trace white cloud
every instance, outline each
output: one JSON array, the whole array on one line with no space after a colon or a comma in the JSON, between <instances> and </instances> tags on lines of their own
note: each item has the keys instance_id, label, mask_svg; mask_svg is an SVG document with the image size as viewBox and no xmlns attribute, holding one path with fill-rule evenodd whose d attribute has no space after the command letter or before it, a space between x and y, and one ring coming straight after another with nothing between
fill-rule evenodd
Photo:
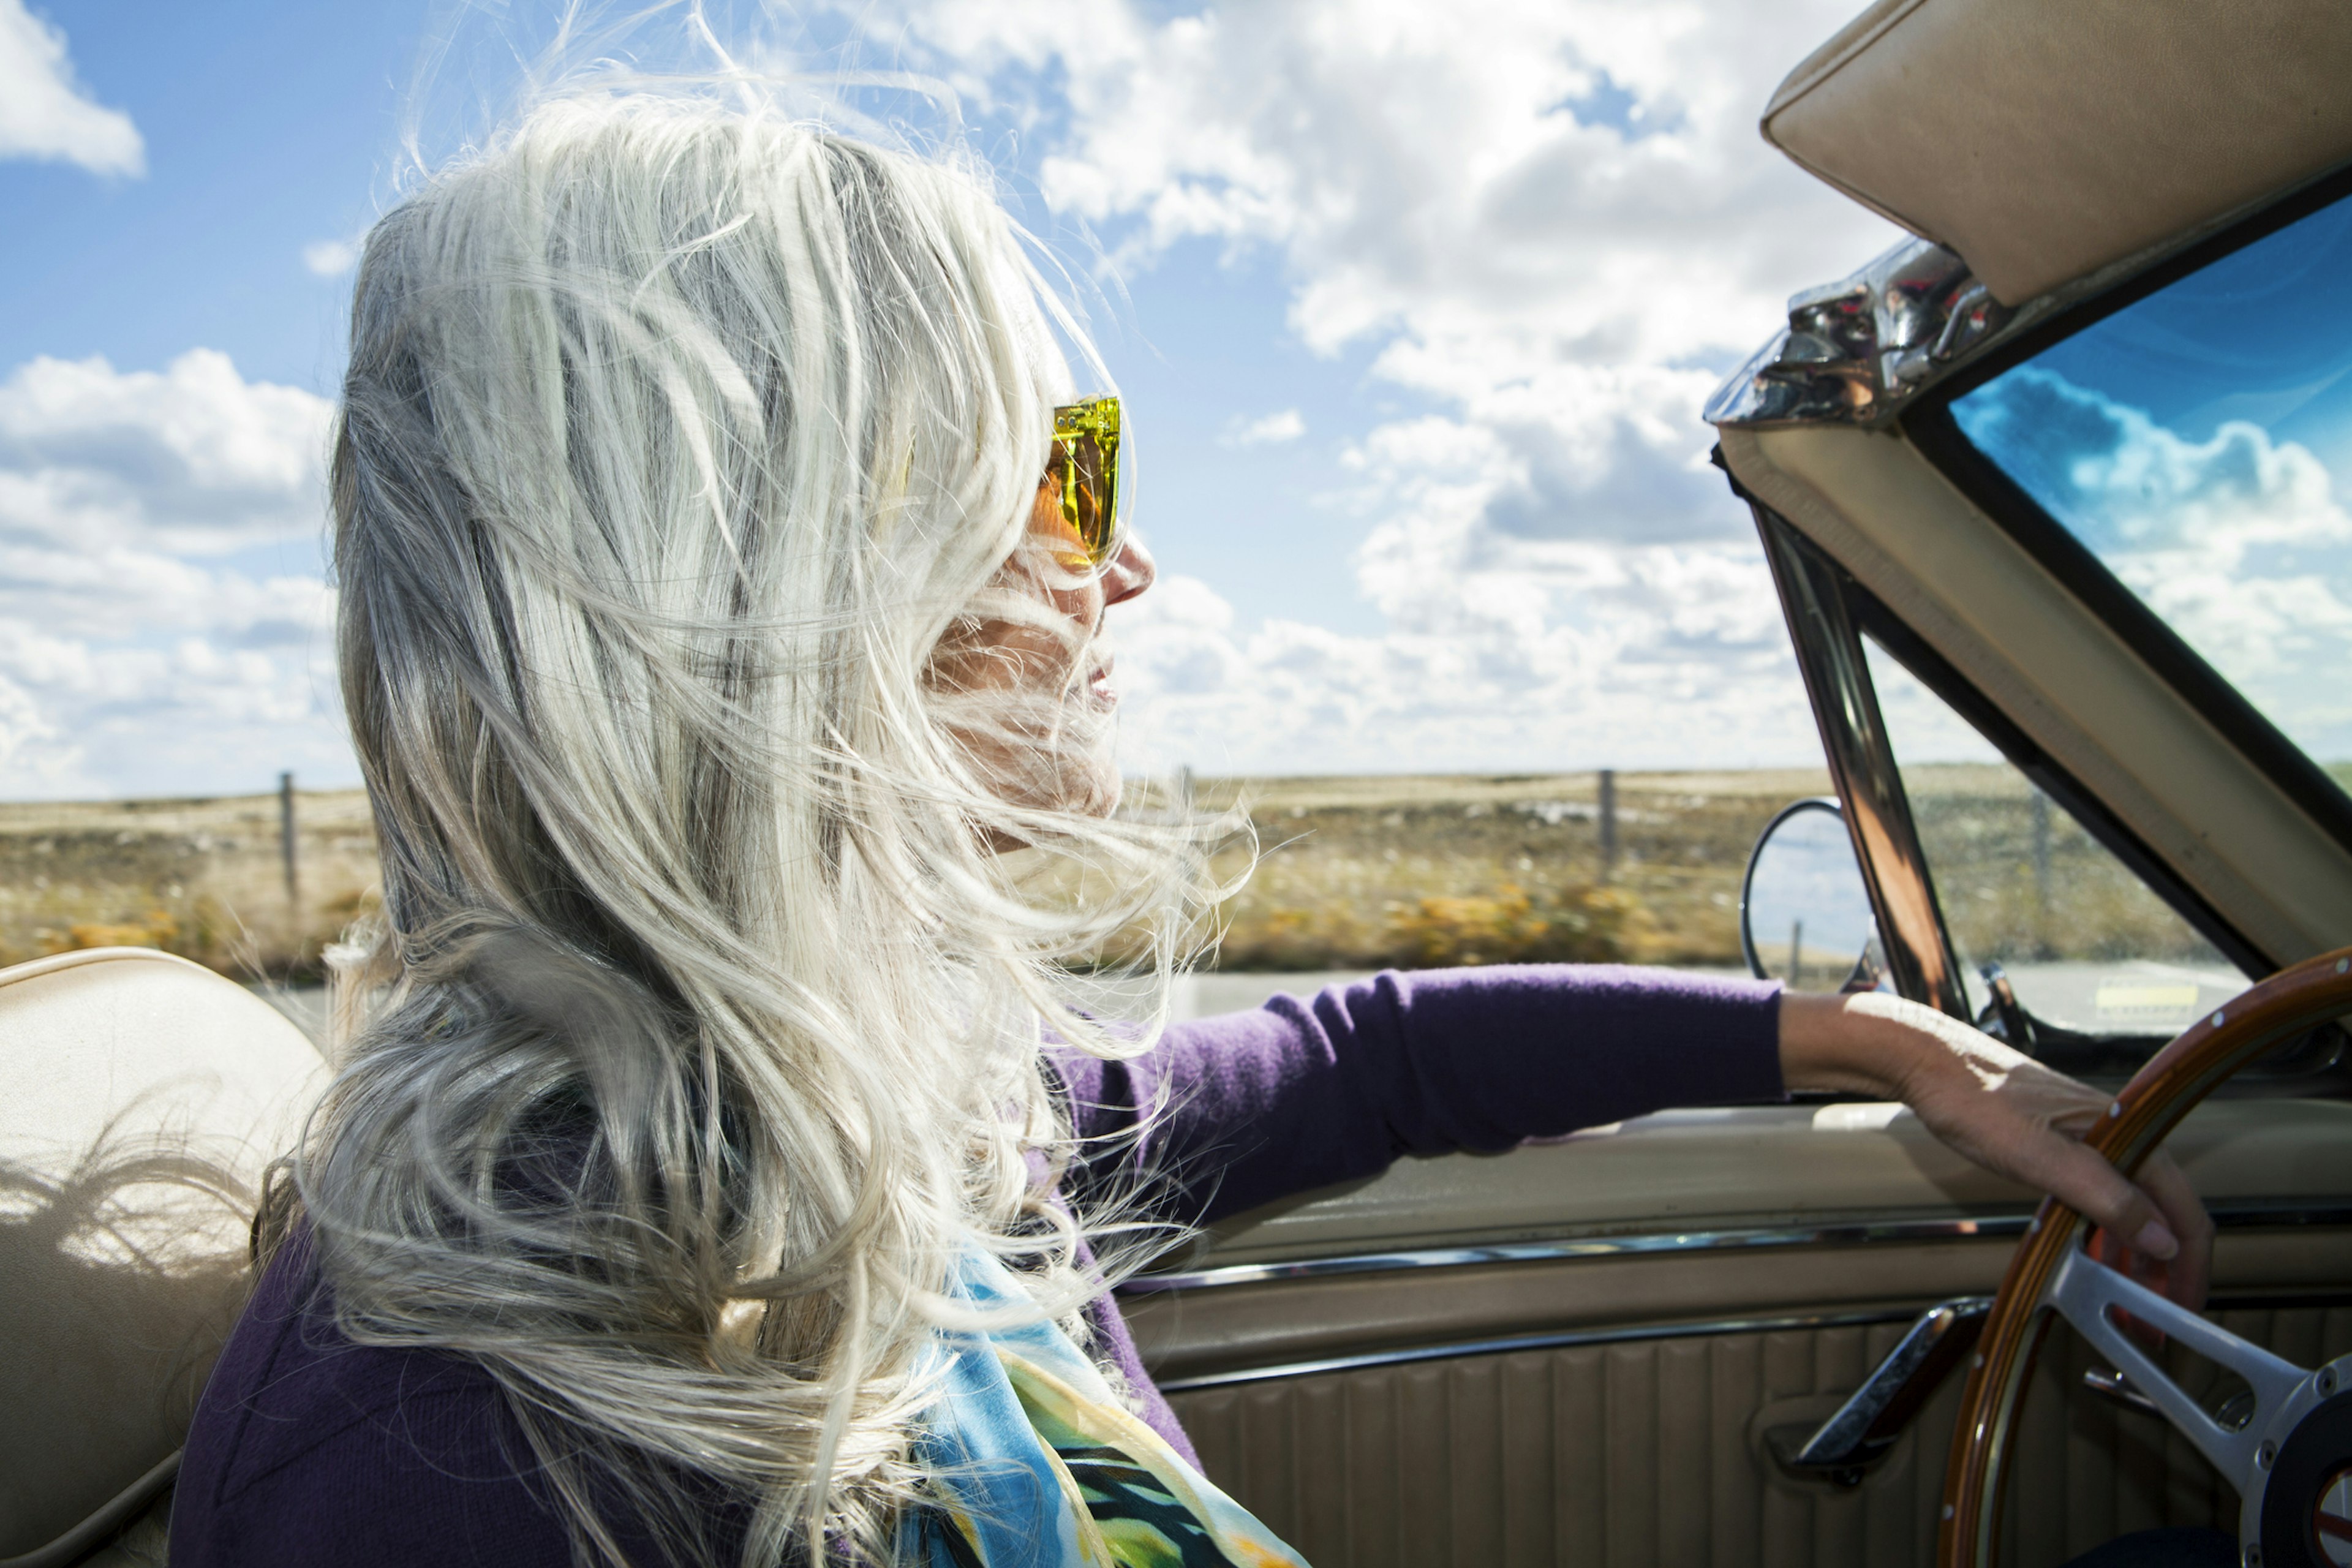
<instances>
[{"instance_id":1,"label":"white cloud","mask_svg":"<svg viewBox=\"0 0 2352 1568\"><path fill-rule=\"evenodd\" d=\"M1396 334L1400 378L1427 384L1559 362L1664 363L1689 353L1749 349L1771 327L1791 286L1845 271L1889 233L1885 224L1794 171L1756 136L1755 116L1781 72L1846 18L1846 0L1767 8L1655 0L1497 0L1471 28L1448 10L1407 0L1286 0L1149 23L1132 7L1105 5L1087 29L1071 30L1037 5L961 2L918 12L915 32L940 40L968 72L998 68L997 94L1020 89L1002 68L1055 60L1064 68L1070 132L1040 165L1045 193L1060 208L1098 221L1130 220L1129 250L1141 255L1191 235L1278 247L1297 278L1292 321L1310 345L1328 349L1369 334ZM1624 106L1604 116L1592 102L1613 96ZM1635 108L1654 130L1628 129Z\"/></svg>"},{"instance_id":2,"label":"white cloud","mask_svg":"<svg viewBox=\"0 0 2352 1568\"><path fill-rule=\"evenodd\" d=\"M2352 702L2336 692L2332 672L2352 667L2352 606L2342 587L2352 581L2352 523L2324 462L2307 447L2244 420L2224 420L2204 440L2189 439L2147 414L2045 369L2029 365L1999 379L1957 404L1955 413L1972 439L2000 460L2047 509L2074 530L2118 576L2301 745L2327 761L2352 756Z\"/></svg>"},{"instance_id":3,"label":"white cloud","mask_svg":"<svg viewBox=\"0 0 2352 1568\"><path fill-rule=\"evenodd\" d=\"M1466 590L1418 607L1439 613L1367 637L1279 619L1239 632L1229 604L1196 578L1167 577L1150 595L1114 612L1124 757L1133 770L1159 773L1181 763L1212 773L1370 772L1689 765L1712 760L1817 755L1766 570L1753 553L1719 545L1671 548L1574 545L1582 556L1523 596L1507 592L1527 577L1472 574ZM1484 599L1490 614L1464 616L1461 606Z\"/></svg>"},{"instance_id":4,"label":"white cloud","mask_svg":"<svg viewBox=\"0 0 2352 1568\"><path fill-rule=\"evenodd\" d=\"M1315 353L1370 347L1371 374L1423 405L1374 426L1348 451L1360 485L1333 500L1367 525L1354 564L1360 589L1390 620L1384 636L1353 638L1275 624L1241 637L1138 605L1129 661L1156 693L1128 710L1138 763L1160 744L1224 748L1236 766L1297 768L1805 761L1819 753L1746 513L1704 459L1713 437L1697 417L1706 392L1780 321L1791 290L1848 271L1888 243L1890 226L1796 171L1758 138L1755 117L1781 74L1849 17L1853 0L1754 7L1723 0L1495 0L1473 26L1422 0L1284 0L1175 15L1105 0L1079 30L1030 0L918 0L891 24L969 99L1029 126L1048 204L1093 226L1119 266L1140 273L1177 242L1205 237L1287 279L1289 329Z\"/></svg>"},{"instance_id":5,"label":"white cloud","mask_svg":"<svg viewBox=\"0 0 2352 1568\"><path fill-rule=\"evenodd\" d=\"M77 82L62 32L30 12L23 0L0 0L0 156L69 162L99 174L139 175L146 171L142 137L127 113L95 103Z\"/></svg>"},{"instance_id":6,"label":"white cloud","mask_svg":"<svg viewBox=\"0 0 2352 1568\"><path fill-rule=\"evenodd\" d=\"M0 539L38 538L70 542L81 552L130 544L192 553L215 553L317 531L320 517L320 475L331 405L301 388L244 381L226 354L201 349L184 353L161 372L118 372L102 357L78 361L37 357L0 381Z\"/></svg>"},{"instance_id":7,"label":"white cloud","mask_svg":"<svg viewBox=\"0 0 2352 1568\"><path fill-rule=\"evenodd\" d=\"M103 360L30 360L0 382L0 795L173 793L261 786L280 767L346 779L352 768L333 703L330 645L333 596L317 570L329 404L302 389L244 380L226 355L198 349L158 371L119 372Z\"/></svg>"},{"instance_id":8,"label":"white cloud","mask_svg":"<svg viewBox=\"0 0 2352 1568\"><path fill-rule=\"evenodd\" d=\"M2001 753L1939 697L1874 643L1865 643L1873 684L1895 756L1903 766L1937 763L1994 763L2003 761Z\"/></svg>"},{"instance_id":9,"label":"white cloud","mask_svg":"<svg viewBox=\"0 0 2352 1568\"><path fill-rule=\"evenodd\" d=\"M320 277L337 277L350 270L356 263L359 253L357 246L351 242L341 240L320 240L306 245L301 251L301 258L307 269Z\"/></svg>"},{"instance_id":10,"label":"white cloud","mask_svg":"<svg viewBox=\"0 0 2352 1568\"><path fill-rule=\"evenodd\" d=\"M1232 422L1225 438L1226 444L1242 447L1286 443L1300 438L1307 432L1304 418L1297 409L1290 408L1247 421L1237 418Z\"/></svg>"}]
</instances>

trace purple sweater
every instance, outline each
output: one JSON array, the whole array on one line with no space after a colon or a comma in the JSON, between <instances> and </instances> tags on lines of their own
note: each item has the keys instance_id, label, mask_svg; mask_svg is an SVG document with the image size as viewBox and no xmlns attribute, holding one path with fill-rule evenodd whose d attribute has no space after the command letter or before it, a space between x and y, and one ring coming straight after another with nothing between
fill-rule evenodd
<instances>
[{"instance_id":1,"label":"purple sweater","mask_svg":"<svg viewBox=\"0 0 2352 1568\"><path fill-rule=\"evenodd\" d=\"M1080 1134L1097 1137L1133 1127L1139 1110L1168 1106L1139 1143L1124 1144L1073 1175L1077 1189L1154 1175L1173 1219L1211 1221L1302 1191L1379 1172L1402 1155L1493 1150L1672 1106L1779 1100L1777 985L1617 967L1528 966L1385 974L1303 1001L1282 994L1257 1010L1178 1025L1143 1058L1118 1064L1055 1052ZM316 1307L307 1247L289 1247L261 1280L211 1376L188 1437L172 1517L173 1568L562 1568L572 1562L564 1531L530 1474L530 1450L486 1372L458 1356L353 1346ZM1103 1348L1144 1397L1149 1422L1188 1455L1191 1444L1146 1373L1115 1303L1093 1309Z\"/></svg>"}]
</instances>

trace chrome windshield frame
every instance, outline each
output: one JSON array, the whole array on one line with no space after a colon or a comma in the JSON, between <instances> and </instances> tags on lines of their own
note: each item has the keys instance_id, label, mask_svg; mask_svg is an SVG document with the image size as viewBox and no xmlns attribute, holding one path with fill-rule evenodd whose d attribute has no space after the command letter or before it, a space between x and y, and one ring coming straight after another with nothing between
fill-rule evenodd
<instances>
[{"instance_id":1,"label":"chrome windshield frame","mask_svg":"<svg viewBox=\"0 0 2352 1568\"><path fill-rule=\"evenodd\" d=\"M1862 638L1848 600L1849 584L1844 571L1769 508L1748 498L1779 595L1829 767L1876 921L1890 977L1900 994L1972 1022L1966 992L1876 695Z\"/></svg>"},{"instance_id":2,"label":"chrome windshield frame","mask_svg":"<svg viewBox=\"0 0 2352 1568\"><path fill-rule=\"evenodd\" d=\"M1924 240L1906 238L1844 279L1800 292L1789 300L1787 324L1715 392L1703 416L1719 428L1759 428L1829 425L1894 429L2105 623L2226 740L2336 841L2352 849L2352 793L2331 777L1964 436L1949 410L1952 402L2054 343L2326 206L2352 198L2352 164L2303 183L2252 210L2233 214L2008 310L1989 299L1958 256ZM2184 907L2179 886L2169 877L2148 879L2249 975L2267 973L2280 960L2233 934L2218 936L2210 910L2200 919Z\"/></svg>"},{"instance_id":3,"label":"chrome windshield frame","mask_svg":"<svg viewBox=\"0 0 2352 1568\"><path fill-rule=\"evenodd\" d=\"M2097 798L2032 742L1842 566L1734 479L1732 488L1754 515L1820 732L1887 951L1890 976L1901 994L1962 1016L1962 1009L1938 1001L1924 979L1928 966L1907 968L1921 950L1938 956L1959 993L1957 952L1944 925L1895 760L1885 736L1862 640L1864 634L1983 736L2039 790L2238 968L2254 979L2273 972L2278 964L2185 883ZM1902 959L1878 889L1888 883L1904 889L1916 910L1923 894L1936 912L1932 924L1913 921ZM1849 776L1871 788L1880 806L1881 834L1860 833ZM1912 856L1874 854L1874 843L1909 843ZM1871 734L1849 721L1849 711L1867 712Z\"/></svg>"}]
</instances>

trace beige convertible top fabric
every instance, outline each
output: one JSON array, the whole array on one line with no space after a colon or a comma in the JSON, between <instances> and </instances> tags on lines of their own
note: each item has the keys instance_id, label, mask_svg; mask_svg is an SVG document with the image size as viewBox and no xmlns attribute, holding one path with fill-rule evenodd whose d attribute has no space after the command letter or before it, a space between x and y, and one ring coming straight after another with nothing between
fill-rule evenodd
<instances>
[{"instance_id":1,"label":"beige convertible top fabric","mask_svg":"<svg viewBox=\"0 0 2352 1568\"><path fill-rule=\"evenodd\" d=\"M1955 249L2002 302L2015 305L2352 160L2352 5L2327 0L1880 0L1790 74L1763 114L1763 135L1813 174L1918 234Z\"/></svg>"},{"instance_id":2,"label":"beige convertible top fabric","mask_svg":"<svg viewBox=\"0 0 2352 1568\"><path fill-rule=\"evenodd\" d=\"M167 1480L203 1382L243 1297L253 1191L266 1162L289 1146L326 1072L317 1050L286 1017L247 991L196 965L158 952L119 949L68 953L0 971L0 1564L74 1562Z\"/></svg>"}]
</instances>

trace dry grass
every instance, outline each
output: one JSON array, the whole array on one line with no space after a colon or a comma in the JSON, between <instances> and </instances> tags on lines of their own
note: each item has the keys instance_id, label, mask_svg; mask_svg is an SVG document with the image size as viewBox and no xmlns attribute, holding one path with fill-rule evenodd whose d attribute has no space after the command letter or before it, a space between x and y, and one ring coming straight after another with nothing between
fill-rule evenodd
<instances>
[{"instance_id":1,"label":"dry grass","mask_svg":"<svg viewBox=\"0 0 2352 1568\"><path fill-rule=\"evenodd\" d=\"M2218 965L2221 955L2063 811L2036 800L2028 782L2011 769L1948 764L1906 769L1906 786L1952 940L1969 962L2154 959Z\"/></svg>"},{"instance_id":2,"label":"dry grass","mask_svg":"<svg viewBox=\"0 0 2352 1568\"><path fill-rule=\"evenodd\" d=\"M1405 776L1207 781L1195 786L1197 803L1221 808L1245 800L1265 856L1255 879L1227 907L1219 968L1279 970L1552 960L1737 964L1738 883L1749 848L1774 812L1794 797L1828 792L1826 773L1802 769L1705 773L1620 773L1617 783L1619 850L1614 868L1603 868L1599 838L1597 775Z\"/></svg>"},{"instance_id":3,"label":"dry grass","mask_svg":"<svg viewBox=\"0 0 2352 1568\"><path fill-rule=\"evenodd\" d=\"M1758 834L1781 805L1830 788L1818 770L1619 774L1619 853L1613 868L1601 864L1595 774L1208 780L1194 785L1197 804L1220 808L1245 801L1265 854L1255 879L1225 909L1221 969L1296 970L1557 959L1723 965L1737 964L1740 872ZM315 973L320 948L375 898L377 874L364 795L353 790L298 795L299 910L289 909L282 877L277 797L0 806L0 962L69 948L126 942L165 947L234 975ZM1955 937L1974 957L2189 956L2196 938L2056 810L2037 873L2032 802L2021 779L2004 767L1916 768L1906 775ZM1157 809L1163 798L1148 784L1130 793L1136 809Z\"/></svg>"},{"instance_id":4,"label":"dry grass","mask_svg":"<svg viewBox=\"0 0 2352 1568\"><path fill-rule=\"evenodd\" d=\"M300 792L297 797L299 910L289 902L281 859L278 799L275 795L213 799L0 805L0 962L11 963L68 949L121 944L162 947L240 978L314 974L320 948L374 899L378 878L373 834L362 792Z\"/></svg>"}]
</instances>

